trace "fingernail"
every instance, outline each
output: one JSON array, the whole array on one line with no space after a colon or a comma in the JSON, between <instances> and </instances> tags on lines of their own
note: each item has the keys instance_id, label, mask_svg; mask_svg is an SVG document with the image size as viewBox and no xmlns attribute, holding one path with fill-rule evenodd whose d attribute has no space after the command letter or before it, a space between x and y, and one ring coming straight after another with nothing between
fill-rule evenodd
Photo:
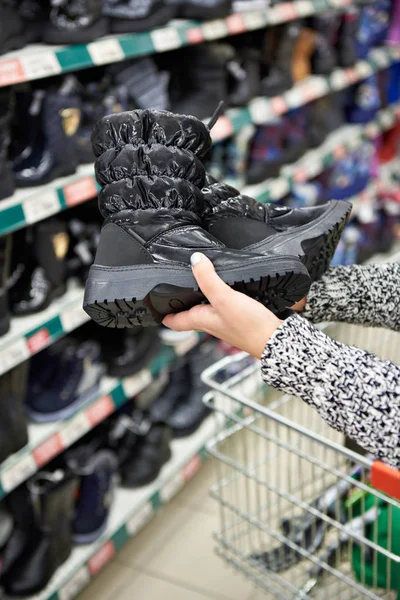
<instances>
[{"instance_id":1,"label":"fingernail","mask_svg":"<svg viewBox=\"0 0 400 600\"><path fill-rule=\"evenodd\" d=\"M193 267L199 263L202 259L203 256L202 253L196 252L192 254L190 260L192 267Z\"/></svg>"}]
</instances>

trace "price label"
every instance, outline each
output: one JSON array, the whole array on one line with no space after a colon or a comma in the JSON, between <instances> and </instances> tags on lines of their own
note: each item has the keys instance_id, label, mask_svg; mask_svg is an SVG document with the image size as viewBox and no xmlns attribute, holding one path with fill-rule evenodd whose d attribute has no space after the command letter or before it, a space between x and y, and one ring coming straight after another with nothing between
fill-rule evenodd
<instances>
[{"instance_id":1,"label":"price label","mask_svg":"<svg viewBox=\"0 0 400 600\"><path fill-rule=\"evenodd\" d=\"M20 338L8 345L5 349L0 352L0 374L4 373L21 363L31 356L26 342L24 338Z\"/></svg>"},{"instance_id":2,"label":"price label","mask_svg":"<svg viewBox=\"0 0 400 600\"><path fill-rule=\"evenodd\" d=\"M347 154L347 150L345 146L346 145L341 144L334 148L332 153L333 153L334 158L338 160L342 158Z\"/></svg>"},{"instance_id":3,"label":"price label","mask_svg":"<svg viewBox=\"0 0 400 600\"><path fill-rule=\"evenodd\" d=\"M63 451L64 447L63 446L62 441L58 433L53 435L44 442L39 446L32 451L32 454L38 467L41 467Z\"/></svg>"},{"instance_id":4,"label":"price label","mask_svg":"<svg viewBox=\"0 0 400 600\"><path fill-rule=\"evenodd\" d=\"M246 26L242 15L238 13L230 15L226 19L226 23L228 30L230 34L238 34L242 33L246 31Z\"/></svg>"},{"instance_id":5,"label":"price label","mask_svg":"<svg viewBox=\"0 0 400 600\"><path fill-rule=\"evenodd\" d=\"M287 194L290 190L290 186L288 180L282 177L271 180L273 181L268 185L270 197L271 200L277 200L281 198Z\"/></svg>"},{"instance_id":6,"label":"price label","mask_svg":"<svg viewBox=\"0 0 400 600\"><path fill-rule=\"evenodd\" d=\"M373 69L371 65L368 63L364 61L360 61L354 66L354 70L355 70L360 80L368 77L373 73Z\"/></svg>"},{"instance_id":7,"label":"price label","mask_svg":"<svg viewBox=\"0 0 400 600\"><path fill-rule=\"evenodd\" d=\"M88 420L92 427L96 425L101 422L114 412L114 404L111 395L107 395L102 397L97 400L90 406L86 409L85 414Z\"/></svg>"},{"instance_id":8,"label":"price label","mask_svg":"<svg viewBox=\"0 0 400 600\"><path fill-rule=\"evenodd\" d=\"M308 170L304 168L298 168L293 175L293 178L296 183L302 183L306 181L309 177Z\"/></svg>"},{"instance_id":9,"label":"price label","mask_svg":"<svg viewBox=\"0 0 400 600\"><path fill-rule=\"evenodd\" d=\"M132 376L124 378L122 382L123 387L126 398L132 398L147 387L152 381L152 377L151 373L149 369L142 369L140 372Z\"/></svg>"},{"instance_id":10,"label":"price label","mask_svg":"<svg viewBox=\"0 0 400 600\"><path fill-rule=\"evenodd\" d=\"M380 67L385 67L389 65L390 61L391 61L390 56L387 50L381 48L377 48L373 50L371 54L372 54L371 58L374 63L375 63Z\"/></svg>"},{"instance_id":11,"label":"price label","mask_svg":"<svg viewBox=\"0 0 400 600\"><path fill-rule=\"evenodd\" d=\"M65 584L58 590L58 594L59 600L71 600L77 596L90 582L90 575L86 565L77 571L66 584Z\"/></svg>"},{"instance_id":12,"label":"price label","mask_svg":"<svg viewBox=\"0 0 400 600\"><path fill-rule=\"evenodd\" d=\"M226 37L228 33L227 25L223 19L218 20L210 21L202 25L202 29L205 40L211 40Z\"/></svg>"},{"instance_id":13,"label":"price label","mask_svg":"<svg viewBox=\"0 0 400 600\"><path fill-rule=\"evenodd\" d=\"M33 474L37 469L33 456L30 454L26 454L15 464L1 473L1 481L4 491L8 492L14 489Z\"/></svg>"},{"instance_id":14,"label":"price label","mask_svg":"<svg viewBox=\"0 0 400 600\"><path fill-rule=\"evenodd\" d=\"M154 513L152 505L149 501L131 518L126 522L126 528L130 536L135 536L152 518Z\"/></svg>"},{"instance_id":15,"label":"price label","mask_svg":"<svg viewBox=\"0 0 400 600\"><path fill-rule=\"evenodd\" d=\"M233 125L229 118L224 116L220 116L211 131L211 135L213 140L218 141L226 138L230 136L234 132Z\"/></svg>"},{"instance_id":16,"label":"price label","mask_svg":"<svg viewBox=\"0 0 400 600\"><path fill-rule=\"evenodd\" d=\"M348 84L353 84L359 80L359 76L355 68L349 68L345 69L345 72Z\"/></svg>"},{"instance_id":17,"label":"price label","mask_svg":"<svg viewBox=\"0 0 400 600\"><path fill-rule=\"evenodd\" d=\"M284 3L278 4L276 8L278 8L281 15L281 21L284 22L296 19L298 16L297 7L295 3L290 2L286 2Z\"/></svg>"},{"instance_id":18,"label":"price label","mask_svg":"<svg viewBox=\"0 0 400 600\"><path fill-rule=\"evenodd\" d=\"M274 115L270 101L263 98L256 98L250 102L248 106L252 121L255 124L262 124L274 117Z\"/></svg>"},{"instance_id":19,"label":"price label","mask_svg":"<svg viewBox=\"0 0 400 600\"><path fill-rule=\"evenodd\" d=\"M62 69L56 55L53 51L49 51L36 54L24 54L20 59L21 64L28 80L30 80L47 77L61 73Z\"/></svg>"},{"instance_id":20,"label":"price label","mask_svg":"<svg viewBox=\"0 0 400 600\"><path fill-rule=\"evenodd\" d=\"M72 445L74 442L82 437L91 429L91 425L86 417L85 413L81 412L76 415L69 421L67 421L63 429L59 434L63 447L66 448Z\"/></svg>"},{"instance_id":21,"label":"price label","mask_svg":"<svg viewBox=\"0 0 400 600\"><path fill-rule=\"evenodd\" d=\"M288 110L288 107L286 102L283 96L279 96L272 98L270 102L272 110L275 115L280 115L284 113Z\"/></svg>"},{"instance_id":22,"label":"price label","mask_svg":"<svg viewBox=\"0 0 400 600\"><path fill-rule=\"evenodd\" d=\"M298 0L295 4L297 13L299 17L304 17L310 15L314 13L314 7L312 2L308 0Z\"/></svg>"},{"instance_id":23,"label":"price label","mask_svg":"<svg viewBox=\"0 0 400 600\"><path fill-rule=\"evenodd\" d=\"M51 338L50 334L47 328L43 327L43 328L27 338L27 343L29 350L30 354L33 355L37 353L48 345Z\"/></svg>"},{"instance_id":24,"label":"price label","mask_svg":"<svg viewBox=\"0 0 400 600\"><path fill-rule=\"evenodd\" d=\"M95 180L93 176L88 176L76 181L71 183L64 186L62 191L67 205L70 206L74 206L88 200L96 197L97 193L97 189Z\"/></svg>"},{"instance_id":25,"label":"price label","mask_svg":"<svg viewBox=\"0 0 400 600\"><path fill-rule=\"evenodd\" d=\"M186 35L187 41L191 44L195 44L200 43L204 41L204 36L201 27L195 27L187 30Z\"/></svg>"},{"instance_id":26,"label":"price label","mask_svg":"<svg viewBox=\"0 0 400 600\"><path fill-rule=\"evenodd\" d=\"M199 340L198 335L196 332L192 332L190 336L188 334L188 337L180 342L178 344L174 345L175 350L178 355L183 355L187 353L196 346Z\"/></svg>"},{"instance_id":27,"label":"price label","mask_svg":"<svg viewBox=\"0 0 400 600\"><path fill-rule=\"evenodd\" d=\"M4 86L16 84L27 80L27 77L21 64L19 59L10 59L8 60L0 60L0 86Z\"/></svg>"},{"instance_id":28,"label":"price label","mask_svg":"<svg viewBox=\"0 0 400 600\"><path fill-rule=\"evenodd\" d=\"M396 119L395 118L394 114L392 112L388 112L384 111L386 112L381 113L381 116L380 121L383 129L386 130L391 128L394 124Z\"/></svg>"},{"instance_id":29,"label":"price label","mask_svg":"<svg viewBox=\"0 0 400 600\"><path fill-rule=\"evenodd\" d=\"M158 52L166 51L180 47L182 45L180 37L178 32L175 28L171 27L165 27L165 28L153 30L150 35L151 35L152 41L155 48Z\"/></svg>"},{"instance_id":30,"label":"price label","mask_svg":"<svg viewBox=\"0 0 400 600\"><path fill-rule=\"evenodd\" d=\"M377 123L371 123L366 126L365 130L365 134L368 138L372 139L379 135L380 131L380 129Z\"/></svg>"},{"instance_id":31,"label":"price label","mask_svg":"<svg viewBox=\"0 0 400 600\"><path fill-rule=\"evenodd\" d=\"M42 220L61 211L61 207L58 196L54 190L49 190L30 198L22 202L22 206L24 213L26 222L29 224Z\"/></svg>"},{"instance_id":32,"label":"price label","mask_svg":"<svg viewBox=\"0 0 400 600\"><path fill-rule=\"evenodd\" d=\"M89 320L88 316L80 306L77 306L64 311L60 316L61 321L64 332L69 332L74 330L85 322Z\"/></svg>"},{"instance_id":33,"label":"price label","mask_svg":"<svg viewBox=\"0 0 400 600\"><path fill-rule=\"evenodd\" d=\"M116 552L113 542L110 540L106 542L102 548L94 554L88 562L89 573L93 576L95 575L115 556Z\"/></svg>"},{"instance_id":34,"label":"price label","mask_svg":"<svg viewBox=\"0 0 400 600\"><path fill-rule=\"evenodd\" d=\"M160 496L163 503L167 503L184 487L185 481L184 476L182 471L178 472L173 478L164 485L160 492Z\"/></svg>"},{"instance_id":35,"label":"price label","mask_svg":"<svg viewBox=\"0 0 400 600\"><path fill-rule=\"evenodd\" d=\"M245 26L247 30L252 30L257 29L261 26L267 23L267 20L264 13L260 11L248 11L242 15L244 20Z\"/></svg>"},{"instance_id":36,"label":"price label","mask_svg":"<svg viewBox=\"0 0 400 600\"><path fill-rule=\"evenodd\" d=\"M344 88L347 87L348 83L345 71L344 70L340 70L338 69L332 73L330 80L331 81L331 85L334 90L339 90Z\"/></svg>"},{"instance_id":37,"label":"price label","mask_svg":"<svg viewBox=\"0 0 400 600\"><path fill-rule=\"evenodd\" d=\"M125 57L123 50L117 39L105 39L87 44L87 49L94 64L99 65L123 60Z\"/></svg>"},{"instance_id":38,"label":"price label","mask_svg":"<svg viewBox=\"0 0 400 600\"><path fill-rule=\"evenodd\" d=\"M201 458L199 454L196 454L190 461L183 470L183 477L185 481L186 482L190 481L198 472L201 468L202 464Z\"/></svg>"}]
</instances>

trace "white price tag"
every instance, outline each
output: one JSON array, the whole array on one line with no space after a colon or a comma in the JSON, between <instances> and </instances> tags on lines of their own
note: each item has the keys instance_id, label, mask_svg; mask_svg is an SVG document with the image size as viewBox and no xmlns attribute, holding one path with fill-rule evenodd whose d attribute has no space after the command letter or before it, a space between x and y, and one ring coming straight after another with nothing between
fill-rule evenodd
<instances>
[{"instance_id":1,"label":"white price tag","mask_svg":"<svg viewBox=\"0 0 400 600\"><path fill-rule=\"evenodd\" d=\"M36 79L54 75L62 72L62 69L58 60L54 52L50 50L49 52L37 53L23 55L19 59L28 79Z\"/></svg>"},{"instance_id":2,"label":"white price tag","mask_svg":"<svg viewBox=\"0 0 400 600\"><path fill-rule=\"evenodd\" d=\"M184 340L174 346L175 350L178 355L183 355L187 353L192 349L195 347L199 340L198 334L195 332L191 332L193 333Z\"/></svg>"},{"instance_id":3,"label":"white price tag","mask_svg":"<svg viewBox=\"0 0 400 600\"><path fill-rule=\"evenodd\" d=\"M302 17L314 14L315 10L312 2L308 0L298 0L295 4L295 8L297 12L299 17Z\"/></svg>"},{"instance_id":4,"label":"white price tag","mask_svg":"<svg viewBox=\"0 0 400 600\"><path fill-rule=\"evenodd\" d=\"M348 82L347 77L345 72L341 70L337 70L332 73L330 80L333 88L333 89L338 90L342 89L348 86Z\"/></svg>"},{"instance_id":5,"label":"white price tag","mask_svg":"<svg viewBox=\"0 0 400 600\"><path fill-rule=\"evenodd\" d=\"M370 139L374 138L379 135L380 131L379 125L375 123L371 123L366 126L365 131L365 135Z\"/></svg>"},{"instance_id":6,"label":"white price tag","mask_svg":"<svg viewBox=\"0 0 400 600\"><path fill-rule=\"evenodd\" d=\"M164 485L160 492L160 496L163 503L167 503L184 487L185 483L184 475L182 471L178 472L173 478Z\"/></svg>"},{"instance_id":7,"label":"white price tag","mask_svg":"<svg viewBox=\"0 0 400 600\"><path fill-rule=\"evenodd\" d=\"M79 413L69 421L67 421L63 429L59 433L59 434L63 447L66 448L72 445L76 441L84 436L91 428L91 426L85 414L83 413Z\"/></svg>"},{"instance_id":8,"label":"white price tag","mask_svg":"<svg viewBox=\"0 0 400 600\"><path fill-rule=\"evenodd\" d=\"M279 199L286 195L290 190L290 188L288 180L282 177L272 180L268 187L269 191L270 199L274 201Z\"/></svg>"},{"instance_id":9,"label":"white price tag","mask_svg":"<svg viewBox=\"0 0 400 600\"><path fill-rule=\"evenodd\" d=\"M158 52L166 51L180 47L182 44L178 31L172 27L167 27L163 28L154 30L150 33L153 44L155 48Z\"/></svg>"},{"instance_id":10,"label":"white price tag","mask_svg":"<svg viewBox=\"0 0 400 600\"><path fill-rule=\"evenodd\" d=\"M385 67L389 65L391 60L388 51L384 49L380 48L377 48L372 51L371 56L372 60L377 63L379 67Z\"/></svg>"},{"instance_id":11,"label":"white price tag","mask_svg":"<svg viewBox=\"0 0 400 600\"><path fill-rule=\"evenodd\" d=\"M59 600L71 600L75 597L89 584L90 580L90 575L87 567L85 566L77 571L67 583L58 590L58 594Z\"/></svg>"},{"instance_id":12,"label":"white price tag","mask_svg":"<svg viewBox=\"0 0 400 600\"><path fill-rule=\"evenodd\" d=\"M356 63L354 67L355 70L360 79L366 78L370 76L373 72L373 70L372 66L368 63L364 61L359 61L361 62Z\"/></svg>"},{"instance_id":13,"label":"white price tag","mask_svg":"<svg viewBox=\"0 0 400 600\"><path fill-rule=\"evenodd\" d=\"M280 23L284 20L284 13L281 11L279 3L278 5L274 6L269 9L268 16L268 25L272 25Z\"/></svg>"},{"instance_id":14,"label":"white price tag","mask_svg":"<svg viewBox=\"0 0 400 600\"><path fill-rule=\"evenodd\" d=\"M260 11L249 11L244 13L243 12L243 17L245 25L247 30L252 30L260 28L262 25L268 23L264 13Z\"/></svg>"},{"instance_id":15,"label":"white price tag","mask_svg":"<svg viewBox=\"0 0 400 600\"><path fill-rule=\"evenodd\" d=\"M61 211L61 207L57 193L53 190L49 190L30 198L22 202L22 205L26 222L29 224L42 220Z\"/></svg>"},{"instance_id":16,"label":"white price tag","mask_svg":"<svg viewBox=\"0 0 400 600\"><path fill-rule=\"evenodd\" d=\"M64 332L68 332L72 331L81 325L85 322L89 320L88 316L84 311L81 306L77 306L66 310L61 313L60 317L61 321Z\"/></svg>"},{"instance_id":17,"label":"white price tag","mask_svg":"<svg viewBox=\"0 0 400 600\"><path fill-rule=\"evenodd\" d=\"M0 374L4 373L21 363L31 356L25 338L20 338L13 342L5 348L0 353Z\"/></svg>"},{"instance_id":18,"label":"white price tag","mask_svg":"<svg viewBox=\"0 0 400 600\"><path fill-rule=\"evenodd\" d=\"M123 50L117 39L106 39L94 42L87 45L87 49L94 64L99 65L123 60L125 57Z\"/></svg>"},{"instance_id":19,"label":"white price tag","mask_svg":"<svg viewBox=\"0 0 400 600\"><path fill-rule=\"evenodd\" d=\"M151 373L149 369L142 369L140 372L132 376L124 378L122 382L123 389L126 397L130 399L146 388L152 381L152 377Z\"/></svg>"},{"instance_id":20,"label":"white price tag","mask_svg":"<svg viewBox=\"0 0 400 600\"><path fill-rule=\"evenodd\" d=\"M390 129L395 123L395 117L393 113L394 112L389 111L381 113L380 120L381 125L384 131L385 130Z\"/></svg>"},{"instance_id":21,"label":"white price tag","mask_svg":"<svg viewBox=\"0 0 400 600\"><path fill-rule=\"evenodd\" d=\"M228 29L226 24L223 19L217 19L219 20L210 21L202 25L202 29L205 40L211 40L226 37L228 33Z\"/></svg>"},{"instance_id":22,"label":"white price tag","mask_svg":"<svg viewBox=\"0 0 400 600\"><path fill-rule=\"evenodd\" d=\"M1 481L3 489L8 492L17 487L21 483L30 477L34 473L36 472L37 468L34 458L31 454L26 454L15 464L1 473Z\"/></svg>"},{"instance_id":23,"label":"white price tag","mask_svg":"<svg viewBox=\"0 0 400 600\"><path fill-rule=\"evenodd\" d=\"M248 106L250 113L253 124L262 124L266 122L275 116L270 102L263 98L256 98L250 102Z\"/></svg>"},{"instance_id":24,"label":"white price tag","mask_svg":"<svg viewBox=\"0 0 400 600\"><path fill-rule=\"evenodd\" d=\"M130 519L126 522L126 528L130 536L135 536L152 518L154 513L152 505L150 502L148 502Z\"/></svg>"}]
</instances>

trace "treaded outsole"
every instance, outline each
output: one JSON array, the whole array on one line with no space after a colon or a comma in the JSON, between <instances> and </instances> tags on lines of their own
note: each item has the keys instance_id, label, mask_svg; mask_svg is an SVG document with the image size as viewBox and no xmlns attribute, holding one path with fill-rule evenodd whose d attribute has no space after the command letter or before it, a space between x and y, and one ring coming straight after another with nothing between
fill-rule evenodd
<instances>
[{"instance_id":1,"label":"treaded outsole","mask_svg":"<svg viewBox=\"0 0 400 600\"><path fill-rule=\"evenodd\" d=\"M131 328L137 326L147 326L159 324L167 314L179 312L190 309L194 305L208 302L199 290L185 288L186 293L164 298L164 302L173 307L179 301L179 309L170 310L161 314L154 306L156 292L153 290L142 299L130 298L107 299L84 304L84 309L93 321L104 327L119 328ZM309 290L310 280L307 274L302 271L296 272L292 270L273 276L266 276L258 280L235 281L227 282L232 288L257 300L275 313L280 313L304 297Z\"/></svg>"}]
</instances>

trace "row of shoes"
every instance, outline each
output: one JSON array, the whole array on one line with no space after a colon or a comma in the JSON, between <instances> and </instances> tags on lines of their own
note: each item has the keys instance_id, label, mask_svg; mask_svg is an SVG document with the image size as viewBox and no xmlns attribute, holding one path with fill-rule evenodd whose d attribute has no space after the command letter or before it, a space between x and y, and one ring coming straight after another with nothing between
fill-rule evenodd
<instances>
[{"instance_id":1,"label":"row of shoes","mask_svg":"<svg viewBox=\"0 0 400 600\"><path fill-rule=\"evenodd\" d=\"M178 362L167 379L163 374L143 392L47 466L46 471L42 471L11 493L0 507L0 586L8 596L27 596L40 592L48 583L58 567L68 558L74 545L93 543L105 531L114 500L117 484L132 489L148 485L157 478L163 466L172 457L171 440L191 435L210 413L201 400L207 389L200 379L200 372L223 356L216 341L208 339Z\"/></svg>"}]
</instances>

